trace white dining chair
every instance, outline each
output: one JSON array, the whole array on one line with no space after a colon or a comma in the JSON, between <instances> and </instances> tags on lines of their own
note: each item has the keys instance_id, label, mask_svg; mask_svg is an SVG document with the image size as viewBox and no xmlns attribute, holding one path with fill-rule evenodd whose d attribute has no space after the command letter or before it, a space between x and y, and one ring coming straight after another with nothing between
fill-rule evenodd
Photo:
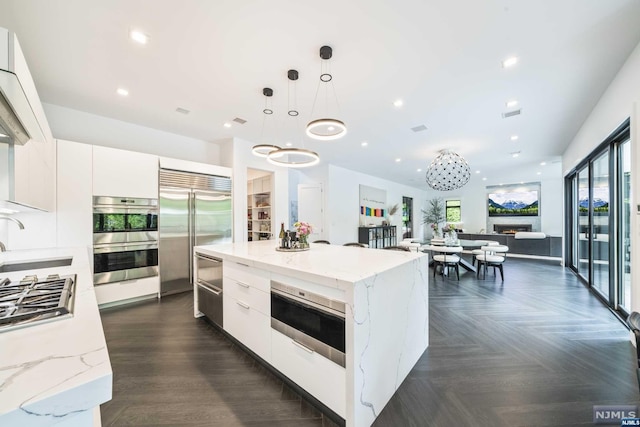
<instances>
[{"instance_id":1,"label":"white dining chair","mask_svg":"<svg viewBox=\"0 0 640 427\"><path fill-rule=\"evenodd\" d=\"M478 262L477 273L477 277L481 276L479 271L483 270L483 279L487 278L486 277L488 267L493 267L494 273L495 276L495 269L498 268L500 272L502 282L504 282L504 276L503 265L506 258L506 255L509 250L508 246L502 245L488 245L480 248L483 253L476 256L476 261Z\"/></svg>"},{"instance_id":2,"label":"white dining chair","mask_svg":"<svg viewBox=\"0 0 640 427\"><path fill-rule=\"evenodd\" d=\"M433 258L433 274L434 279L439 265L441 267L443 276L449 275L451 267L455 269L457 278L459 281L459 266L460 258L458 254L462 252L463 248L460 246L447 246L431 245L426 248L433 253L432 260Z\"/></svg>"}]
</instances>

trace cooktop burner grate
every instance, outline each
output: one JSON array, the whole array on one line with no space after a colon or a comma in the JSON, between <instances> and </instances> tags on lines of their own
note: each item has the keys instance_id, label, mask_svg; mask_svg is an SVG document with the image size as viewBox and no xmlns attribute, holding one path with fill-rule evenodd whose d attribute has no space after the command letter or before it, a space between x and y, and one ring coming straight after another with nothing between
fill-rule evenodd
<instances>
[{"instance_id":1,"label":"cooktop burner grate","mask_svg":"<svg viewBox=\"0 0 640 427\"><path fill-rule=\"evenodd\" d=\"M30 275L15 283L5 279L0 281L0 331L19 326L25 326L38 321L50 320L72 314L76 275L61 276L51 275L45 278L39 278L34 275Z\"/></svg>"}]
</instances>

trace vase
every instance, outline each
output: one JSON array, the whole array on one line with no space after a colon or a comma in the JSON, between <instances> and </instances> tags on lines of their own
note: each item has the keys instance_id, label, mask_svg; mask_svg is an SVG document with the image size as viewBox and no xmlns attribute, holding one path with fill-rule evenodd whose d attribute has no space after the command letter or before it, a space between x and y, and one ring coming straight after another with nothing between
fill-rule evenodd
<instances>
[{"instance_id":1,"label":"vase","mask_svg":"<svg viewBox=\"0 0 640 427\"><path fill-rule=\"evenodd\" d=\"M308 235L300 235L299 238L299 243L301 248L305 248L309 247L308 239Z\"/></svg>"}]
</instances>

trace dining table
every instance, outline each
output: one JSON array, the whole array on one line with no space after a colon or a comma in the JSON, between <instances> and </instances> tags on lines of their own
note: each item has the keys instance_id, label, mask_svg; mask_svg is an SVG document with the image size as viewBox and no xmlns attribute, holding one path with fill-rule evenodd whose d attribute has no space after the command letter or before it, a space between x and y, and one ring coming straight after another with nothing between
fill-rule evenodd
<instances>
[{"instance_id":1,"label":"dining table","mask_svg":"<svg viewBox=\"0 0 640 427\"><path fill-rule=\"evenodd\" d=\"M474 249L478 249L487 244L487 241L483 240L477 240L460 239L444 244L432 244L431 240L423 242L426 243L419 249L423 252L431 252L429 253L437 252L436 248L441 247L453 246L456 247L462 247L466 251L470 251ZM477 271L476 267L461 256L459 263L465 270L476 273ZM441 243L439 240L437 243Z\"/></svg>"}]
</instances>

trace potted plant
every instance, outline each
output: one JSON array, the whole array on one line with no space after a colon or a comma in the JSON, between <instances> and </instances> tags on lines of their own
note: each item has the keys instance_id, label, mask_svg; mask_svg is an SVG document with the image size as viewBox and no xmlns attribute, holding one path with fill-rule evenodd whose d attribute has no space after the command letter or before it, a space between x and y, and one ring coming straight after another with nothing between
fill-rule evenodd
<instances>
[{"instance_id":1,"label":"potted plant","mask_svg":"<svg viewBox=\"0 0 640 427\"><path fill-rule=\"evenodd\" d=\"M444 222L446 218L445 213L444 202L442 198L435 198L427 201L427 208L421 210L423 215L423 224L429 224L432 231L434 237L441 237L440 227L440 223Z\"/></svg>"}]
</instances>

